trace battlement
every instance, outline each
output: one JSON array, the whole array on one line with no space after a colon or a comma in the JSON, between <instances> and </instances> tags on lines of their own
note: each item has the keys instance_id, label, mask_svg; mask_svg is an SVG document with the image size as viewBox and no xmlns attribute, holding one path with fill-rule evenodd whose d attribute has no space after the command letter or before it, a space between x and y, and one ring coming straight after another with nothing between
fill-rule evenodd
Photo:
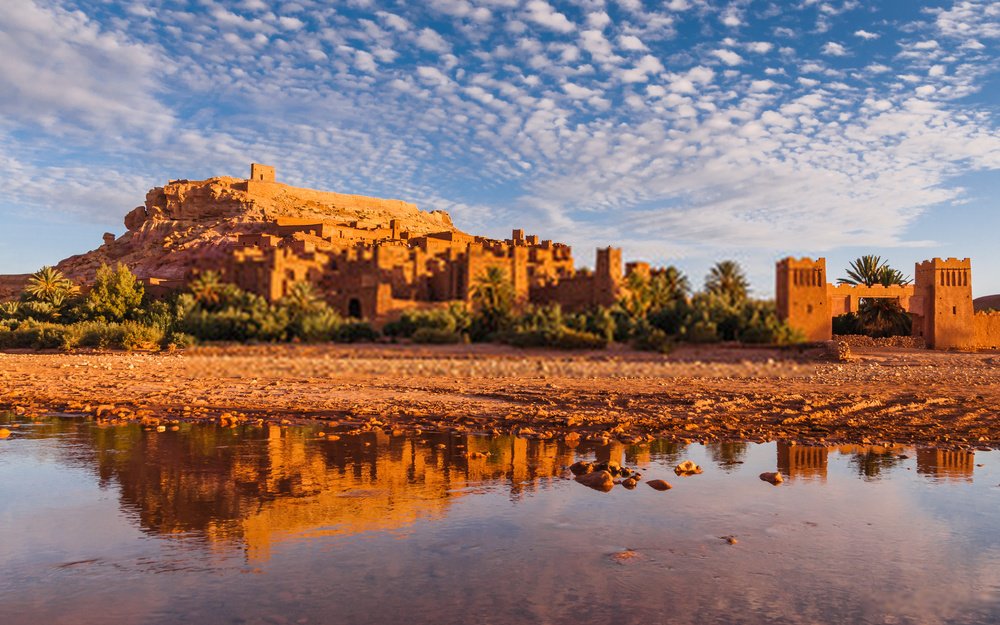
<instances>
[{"instance_id":1,"label":"battlement","mask_svg":"<svg viewBox=\"0 0 1000 625\"><path fill-rule=\"evenodd\" d=\"M779 269L800 268L823 268L825 271L826 261L825 257L820 257L815 260L809 257L796 258L794 257L787 257L778 261L777 265Z\"/></svg>"},{"instance_id":2,"label":"battlement","mask_svg":"<svg viewBox=\"0 0 1000 625\"><path fill-rule=\"evenodd\" d=\"M936 258L917 263L916 267L918 270L931 269L971 269L971 262L970 258L959 259L950 257L946 259Z\"/></svg>"}]
</instances>

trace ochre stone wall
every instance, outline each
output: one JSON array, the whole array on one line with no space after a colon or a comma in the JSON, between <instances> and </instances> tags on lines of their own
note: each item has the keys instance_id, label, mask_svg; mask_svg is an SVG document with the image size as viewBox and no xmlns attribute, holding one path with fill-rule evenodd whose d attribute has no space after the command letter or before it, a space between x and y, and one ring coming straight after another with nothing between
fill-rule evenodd
<instances>
[{"instance_id":1,"label":"ochre stone wall","mask_svg":"<svg viewBox=\"0 0 1000 625\"><path fill-rule=\"evenodd\" d=\"M974 314L974 338L976 349L1000 349L1000 312L982 312Z\"/></svg>"},{"instance_id":2,"label":"ochre stone wall","mask_svg":"<svg viewBox=\"0 0 1000 625\"><path fill-rule=\"evenodd\" d=\"M776 268L776 300L779 317L803 333L808 341L824 341L832 338L832 317L857 311L860 298L895 299L913 317L913 336L922 337L929 348L937 349L973 349L992 340L988 334L984 334L981 342L977 332L971 292L971 263L970 259L936 258L915 264L915 280L912 285L872 286L831 285L826 283L825 259L787 258L778 262ZM983 321L984 333L992 332L990 324Z\"/></svg>"}]
</instances>

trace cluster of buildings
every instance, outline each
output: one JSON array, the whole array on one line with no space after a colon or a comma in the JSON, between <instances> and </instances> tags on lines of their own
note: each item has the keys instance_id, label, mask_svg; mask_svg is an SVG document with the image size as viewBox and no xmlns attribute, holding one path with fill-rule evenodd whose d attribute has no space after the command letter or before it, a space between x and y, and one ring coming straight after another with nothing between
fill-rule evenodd
<instances>
[{"instance_id":1,"label":"cluster of buildings","mask_svg":"<svg viewBox=\"0 0 1000 625\"><path fill-rule=\"evenodd\" d=\"M508 240L498 240L466 234L453 229L421 234L409 232L399 218L377 226L354 221L344 223L306 218L279 217L265 223L260 231L238 235L236 243L219 266L202 268L219 270L226 280L273 301L285 296L296 283L307 282L314 284L332 306L347 316L381 320L407 309L435 307L453 301L466 301L489 268L499 268L508 279L519 301L539 304L556 303L572 311L613 304L621 297L625 277L630 271L650 272L647 263L632 263L623 268L621 249L598 248L594 270L576 268L570 246L514 230ZM253 164L247 189L260 192L263 185L276 185L274 168Z\"/></svg>"}]
</instances>

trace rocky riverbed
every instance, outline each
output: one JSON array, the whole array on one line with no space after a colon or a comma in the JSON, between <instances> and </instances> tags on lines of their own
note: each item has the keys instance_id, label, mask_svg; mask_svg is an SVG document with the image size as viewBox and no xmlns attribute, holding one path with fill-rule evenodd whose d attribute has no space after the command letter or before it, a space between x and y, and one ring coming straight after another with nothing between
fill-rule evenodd
<instances>
[{"instance_id":1,"label":"rocky riverbed","mask_svg":"<svg viewBox=\"0 0 1000 625\"><path fill-rule=\"evenodd\" d=\"M721 440L765 441L779 439L815 444L895 442L961 448L1000 447L1000 355L996 353L957 353L891 348L855 349L838 360L835 349L682 348L668 356L629 351L586 352L522 351L490 345L425 347L390 345L342 346L268 346L201 347L180 353L0 353L0 406L22 414L83 413L102 421L140 420L149 427L167 427L184 420L213 419L225 424L326 421L331 435L376 429L504 433L528 438L603 439L632 443L656 437L701 442Z\"/></svg>"}]
</instances>

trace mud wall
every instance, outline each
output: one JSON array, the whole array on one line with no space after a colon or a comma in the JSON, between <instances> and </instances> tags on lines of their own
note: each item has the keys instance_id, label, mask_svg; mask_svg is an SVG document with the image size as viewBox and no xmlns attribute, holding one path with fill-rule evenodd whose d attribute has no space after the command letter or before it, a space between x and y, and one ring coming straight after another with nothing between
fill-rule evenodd
<instances>
[{"instance_id":1,"label":"mud wall","mask_svg":"<svg viewBox=\"0 0 1000 625\"><path fill-rule=\"evenodd\" d=\"M1000 349L1000 312L981 312L975 314L974 319L975 345L977 349Z\"/></svg>"}]
</instances>

